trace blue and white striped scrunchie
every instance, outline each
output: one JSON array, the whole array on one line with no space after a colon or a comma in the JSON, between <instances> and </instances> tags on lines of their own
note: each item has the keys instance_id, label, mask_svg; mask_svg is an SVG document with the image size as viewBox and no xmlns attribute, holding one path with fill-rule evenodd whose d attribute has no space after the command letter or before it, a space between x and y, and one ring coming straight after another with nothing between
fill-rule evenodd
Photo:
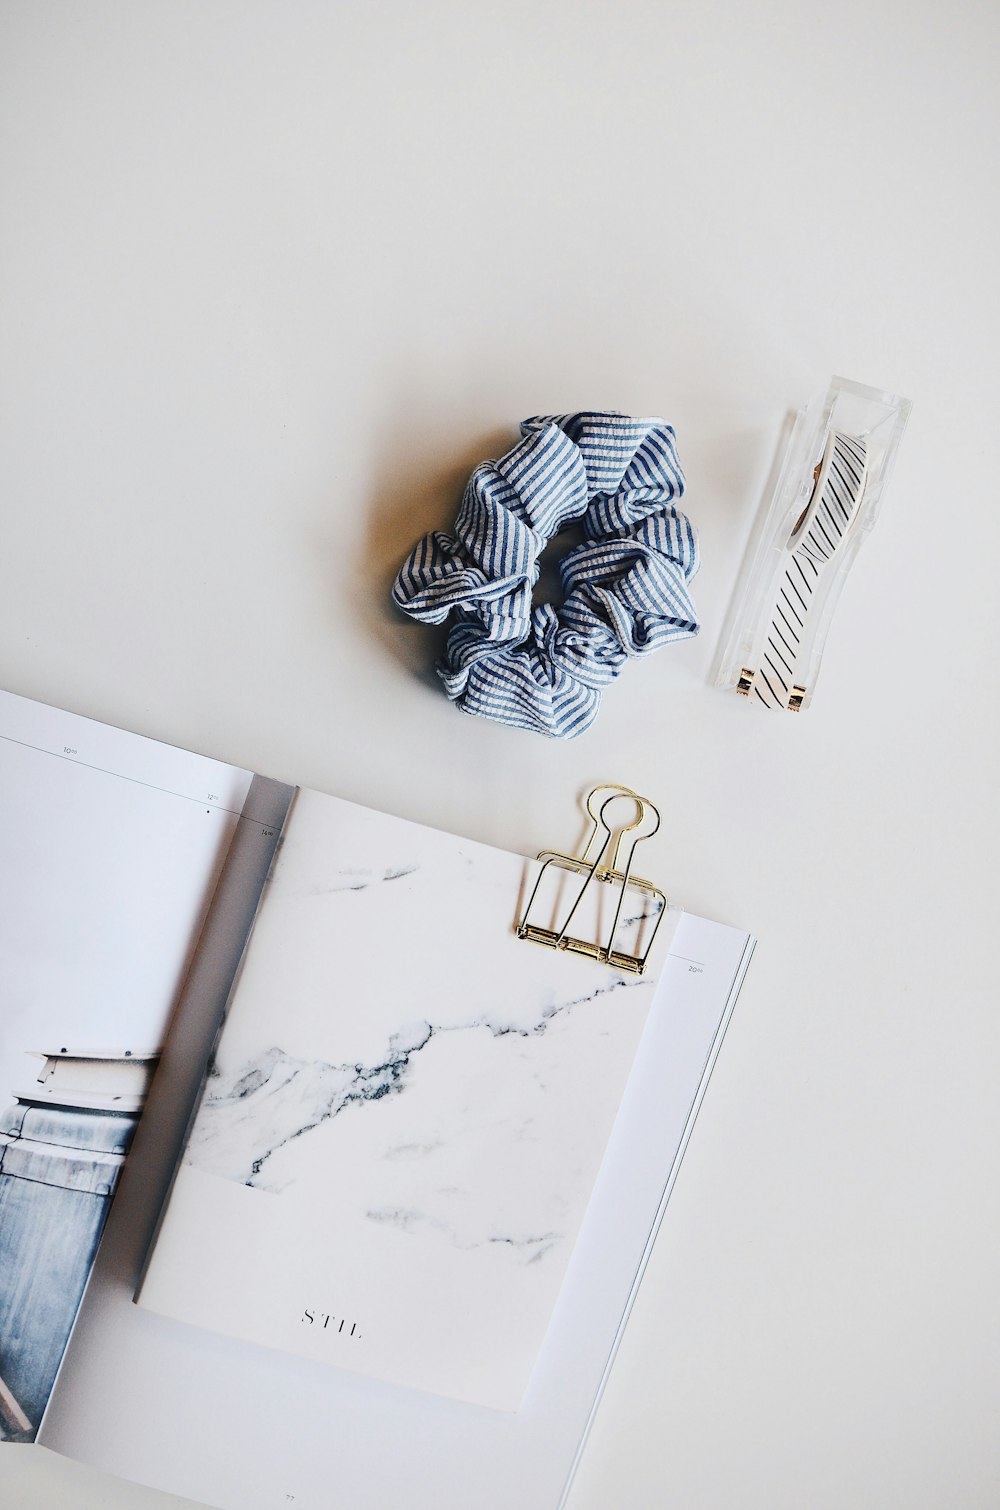
<instances>
[{"instance_id":1,"label":"blue and white striped scrunchie","mask_svg":"<svg viewBox=\"0 0 1000 1510\"><path fill-rule=\"evenodd\" d=\"M609 411L529 418L521 423L522 440L500 460L480 463L468 481L452 535L437 530L422 539L399 569L392 598L407 615L431 624L454 618L438 672L448 696L465 712L561 739L586 731L596 716L602 688L618 675L627 661L697 632L698 624L686 584L699 567L697 539L688 518L674 506L685 488L672 428L659 419L636 419ZM564 600L560 606L531 603L542 548L564 528L580 519L585 539L565 556L559 567Z\"/></svg>"}]
</instances>

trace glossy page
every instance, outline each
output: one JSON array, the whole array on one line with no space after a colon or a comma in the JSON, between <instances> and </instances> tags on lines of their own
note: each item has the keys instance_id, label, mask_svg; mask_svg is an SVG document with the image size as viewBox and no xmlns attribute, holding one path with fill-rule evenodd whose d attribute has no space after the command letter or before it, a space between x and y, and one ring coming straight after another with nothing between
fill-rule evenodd
<instances>
[{"instance_id":1,"label":"glossy page","mask_svg":"<svg viewBox=\"0 0 1000 1510\"><path fill-rule=\"evenodd\" d=\"M250 785L250 773L6 693L0 693L0 980L0 1436L29 1440L37 1431L86 1284L113 1194L200 929Z\"/></svg>"}]
</instances>

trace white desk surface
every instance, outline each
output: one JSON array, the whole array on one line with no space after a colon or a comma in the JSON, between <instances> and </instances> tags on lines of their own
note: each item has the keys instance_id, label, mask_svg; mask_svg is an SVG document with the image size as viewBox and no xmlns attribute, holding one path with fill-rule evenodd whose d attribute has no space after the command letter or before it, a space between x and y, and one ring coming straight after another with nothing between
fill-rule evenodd
<instances>
[{"instance_id":1,"label":"white desk surface","mask_svg":"<svg viewBox=\"0 0 1000 1510\"><path fill-rule=\"evenodd\" d=\"M985 1510L1000 1503L996 944L997 730L997 174L999 10L977 0L813 4L387 1L381 5L10 0L0 9L0 257L3 517L0 685L278 776L526 851L575 839L577 791L608 776L672 799L652 872L691 908L754 929L761 941L571 1501L572 1510ZM470 465L507 448L523 415L605 405L673 421L703 547L701 638L626 671L588 736L562 745L461 717L428 674L434 635L398 617L386 600L393 571L419 532L448 523ZM907 394L915 407L881 514L840 602L814 707L799 719L760 713L707 684L724 613L788 414L836 373ZM101 1477L36 1450L0 1449L0 1504L26 1510L163 1510L182 1502Z\"/></svg>"}]
</instances>

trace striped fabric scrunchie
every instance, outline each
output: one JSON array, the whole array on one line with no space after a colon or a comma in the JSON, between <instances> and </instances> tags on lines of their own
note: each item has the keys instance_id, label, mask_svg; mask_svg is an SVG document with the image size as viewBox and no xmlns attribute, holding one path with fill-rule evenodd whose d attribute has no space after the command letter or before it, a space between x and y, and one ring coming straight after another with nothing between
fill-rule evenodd
<instances>
[{"instance_id":1,"label":"striped fabric scrunchie","mask_svg":"<svg viewBox=\"0 0 1000 1510\"><path fill-rule=\"evenodd\" d=\"M672 428L659 419L637 419L608 411L529 418L521 423L522 439L501 460L481 462L468 481L452 534L436 531L424 536L401 566L392 591L395 603L412 618L432 624L454 618L438 672L448 696L465 712L560 739L584 733L596 717L602 688L618 675L627 661L697 632L698 624L686 583L699 568L697 538L688 519L674 504L685 488ZM531 604L543 548L573 521L581 521L584 539L559 562L563 604Z\"/></svg>"}]
</instances>

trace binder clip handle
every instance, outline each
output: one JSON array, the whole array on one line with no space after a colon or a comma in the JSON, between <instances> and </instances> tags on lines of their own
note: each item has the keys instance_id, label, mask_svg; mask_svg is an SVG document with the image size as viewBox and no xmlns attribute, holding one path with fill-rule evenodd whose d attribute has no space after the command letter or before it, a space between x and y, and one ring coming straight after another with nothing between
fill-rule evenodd
<instances>
[{"instance_id":1,"label":"binder clip handle","mask_svg":"<svg viewBox=\"0 0 1000 1510\"><path fill-rule=\"evenodd\" d=\"M583 854L582 859L587 862L592 847L598 838L602 828L610 832L609 826L604 816L606 808L619 798L632 799L636 805L636 816L632 823L616 825L617 838L610 860L610 868L618 869L620 848L625 835L642 828L647 810L656 818L653 827L646 833L638 834L632 848L639 840L653 837L660 827L661 817L658 808L648 799L642 797L632 789L614 783L605 783L591 789L585 801L586 810L593 821L593 827ZM600 807L596 806L598 795L603 792L610 792L610 796L601 803Z\"/></svg>"}]
</instances>

